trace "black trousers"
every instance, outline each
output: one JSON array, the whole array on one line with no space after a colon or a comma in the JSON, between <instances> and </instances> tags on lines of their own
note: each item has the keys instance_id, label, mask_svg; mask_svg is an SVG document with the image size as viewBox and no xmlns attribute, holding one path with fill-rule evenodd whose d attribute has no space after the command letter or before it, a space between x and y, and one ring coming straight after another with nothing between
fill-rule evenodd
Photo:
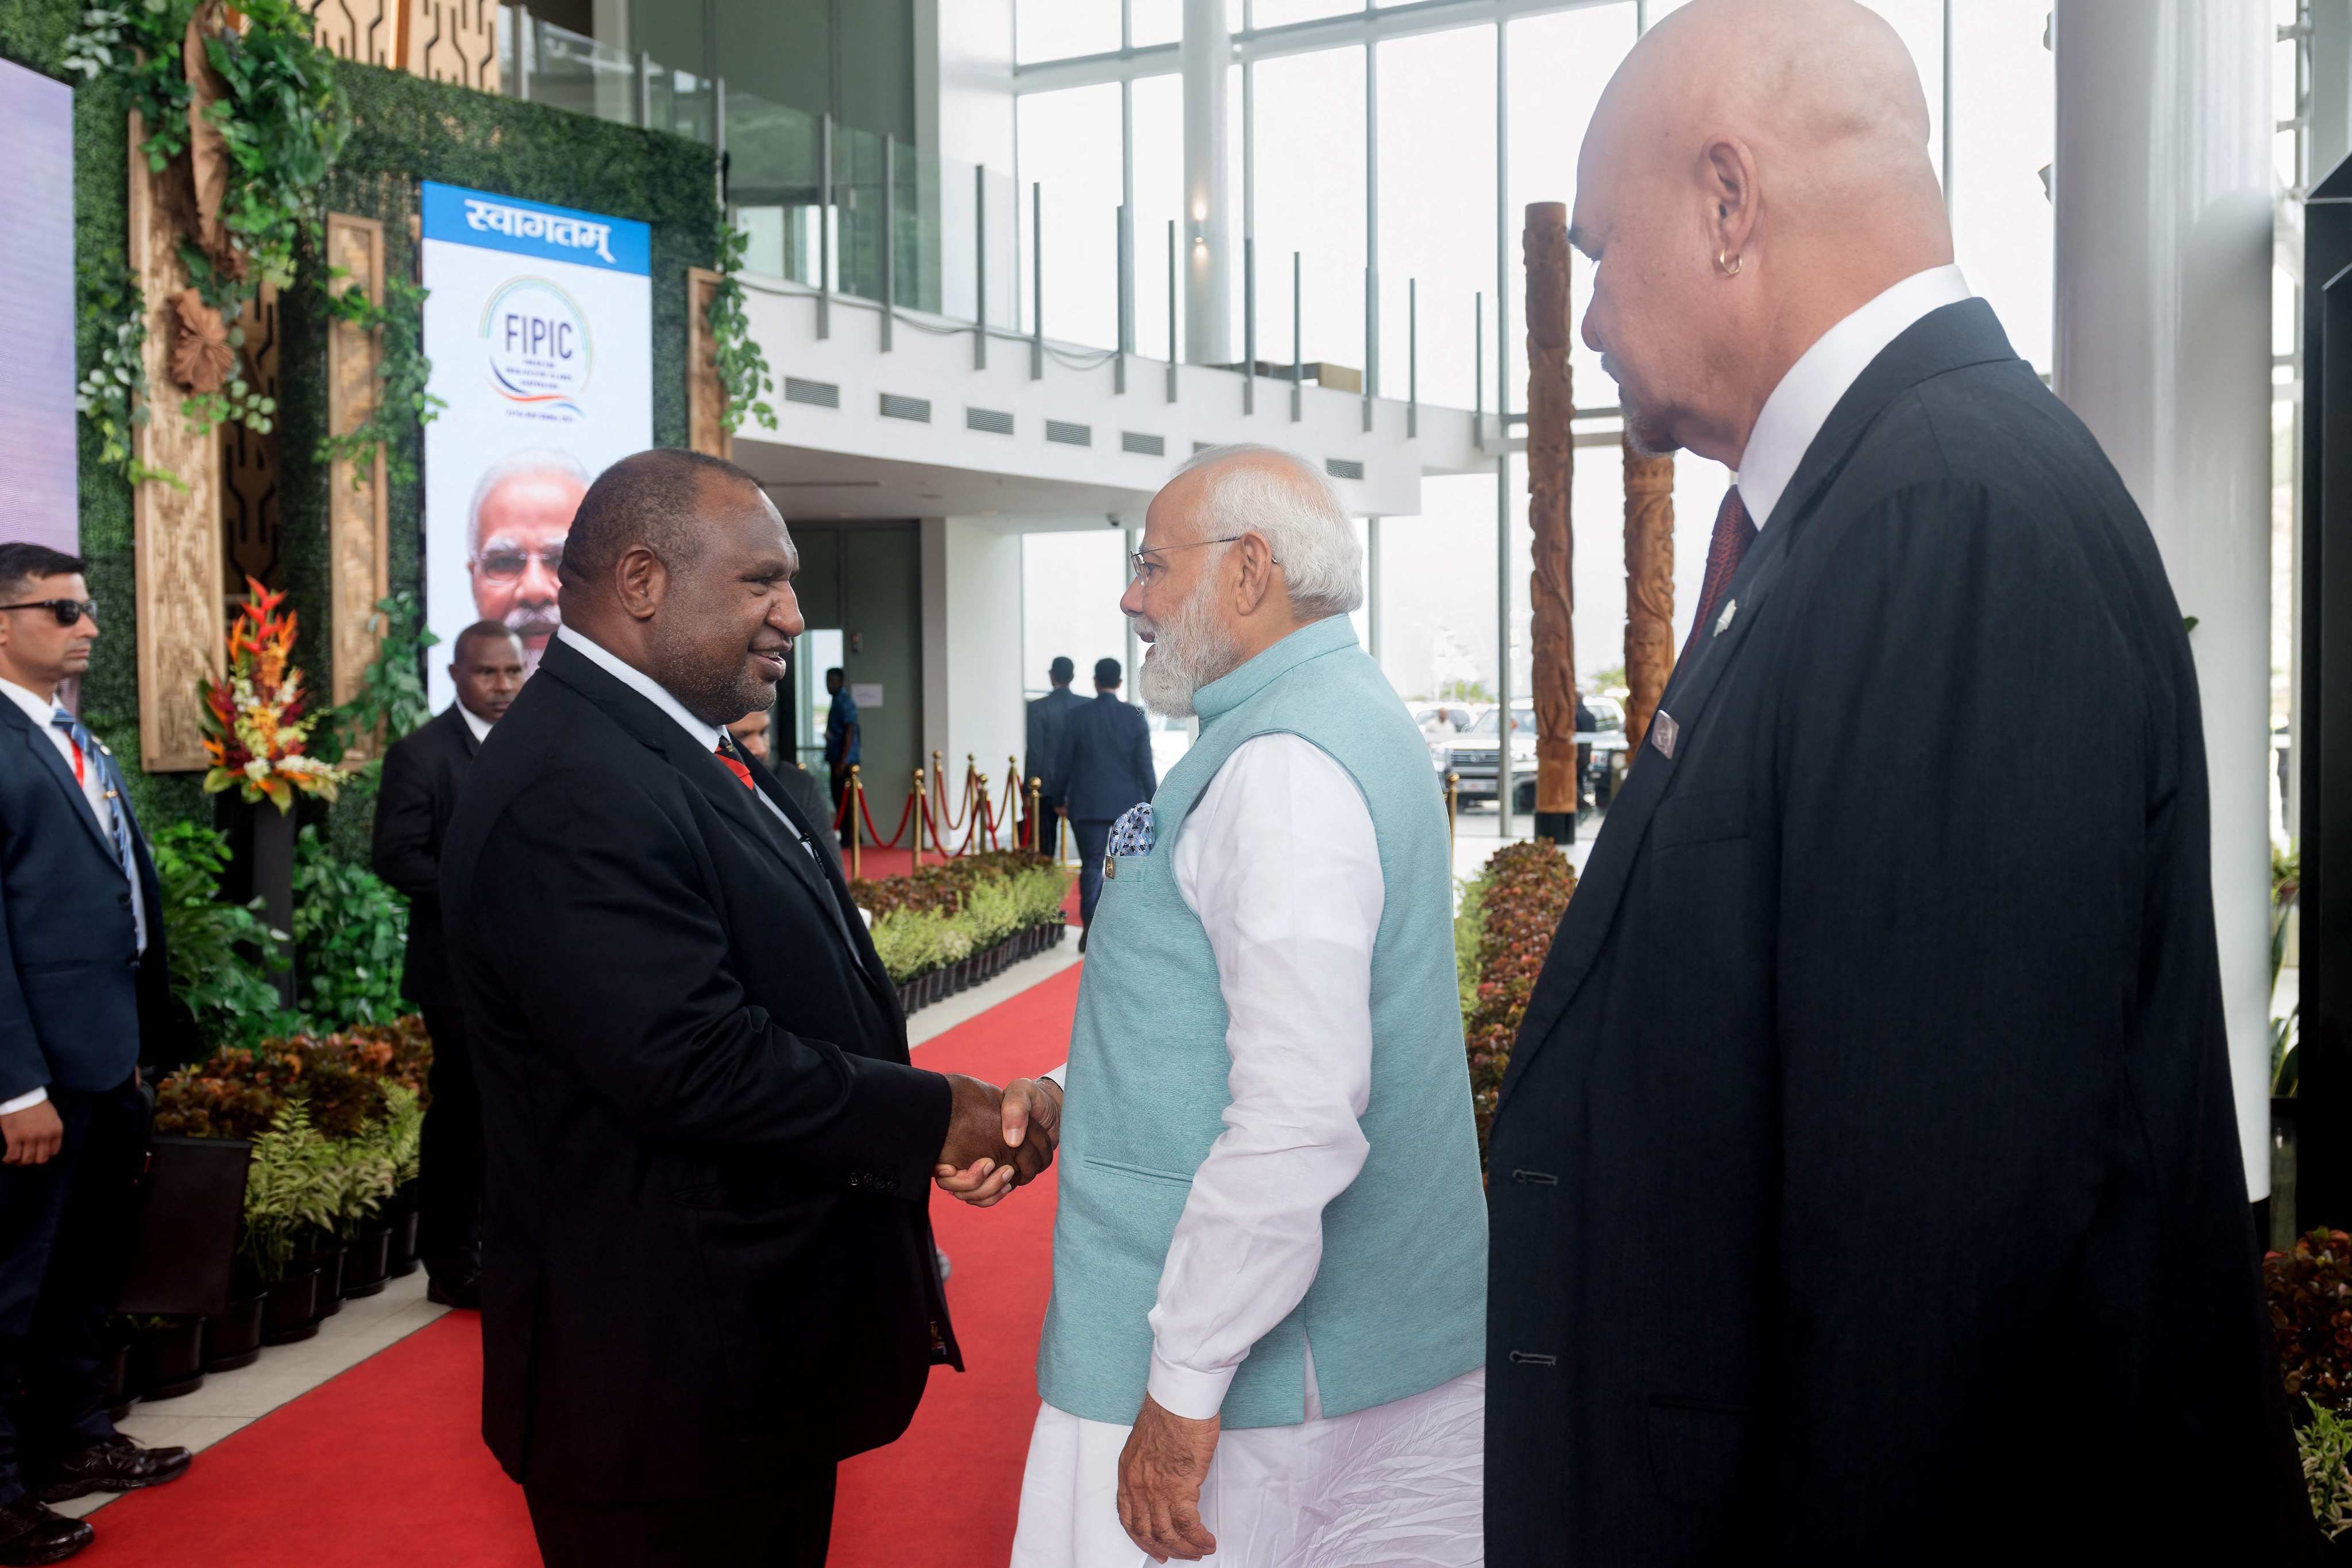
<instances>
[{"instance_id":1,"label":"black trousers","mask_svg":"<svg viewBox=\"0 0 2352 1568\"><path fill-rule=\"evenodd\" d=\"M462 1277L478 1270L486 1156L479 1096L461 1011L448 1005L433 1005L421 1010L435 1048L428 1079L431 1099L421 1132L419 1156L419 1253L431 1275Z\"/></svg>"},{"instance_id":2,"label":"black trousers","mask_svg":"<svg viewBox=\"0 0 2352 1568\"><path fill-rule=\"evenodd\" d=\"M1079 886L1082 925L1089 926L1101 889L1104 857L1113 821L1107 819L1075 819L1070 823L1080 864Z\"/></svg>"},{"instance_id":3,"label":"black trousers","mask_svg":"<svg viewBox=\"0 0 2352 1568\"><path fill-rule=\"evenodd\" d=\"M528 1483L524 1492L545 1568L824 1568L834 1505L836 1467L812 1460L799 1467L789 1463L772 1482L754 1491L625 1508L589 1507L555 1497Z\"/></svg>"},{"instance_id":4,"label":"black trousers","mask_svg":"<svg viewBox=\"0 0 2352 1568\"><path fill-rule=\"evenodd\" d=\"M128 1079L114 1089L98 1092L52 1089L49 1095L65 1130L61 1151L43 1166L0 1166L0 1504L15 1501L27 1490L19 1471L115 1435L103 1408L102 1330L120 1291L131 1233L133 1186L144 1142L148 1110L134 1083Z\"/></svg>"}]
</instances>

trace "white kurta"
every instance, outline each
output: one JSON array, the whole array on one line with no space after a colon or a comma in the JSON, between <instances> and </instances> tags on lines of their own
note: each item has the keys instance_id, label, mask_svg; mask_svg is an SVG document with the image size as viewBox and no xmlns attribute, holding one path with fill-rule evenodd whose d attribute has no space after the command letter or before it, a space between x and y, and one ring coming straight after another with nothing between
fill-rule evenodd
<instances>
[{"instance_id":1,"label":"white kurta","mask_svg":"<svg viewBox=\"0 0 2352 1568\"><path fill-rule=\"evenodd\" d=\"M1265 735L1238 746L1200 796L1171 857L1179 893L1202 922L1217 962L1232 1058L1225 1129L1199 1170L1173 1237L1152 1315L1151 1395L1172 1413L1198 1419L1213 1415L1248 1349L1298 1306L1320 1266L1322 1210L1360 1171L1368 1148L1357 1120L1368 1105L1371 1053L1370 967L1384 896L1374 827L1355 784L1329 755L1296 735ZM1333 1418L1319 1414L1309 1343L1305 1424L1223 1432L1202 1492L1202 1520L1220 1544L1209 1563L1234 1568L1460 1568L1482 1563L1483 1369L1404 1400ZM1129 1429L1041 1405L1024 1477L1013 1568L1128 1568L1150 1561L1118 1522L1117 1465Z\"/></svg>"}]
</instances>

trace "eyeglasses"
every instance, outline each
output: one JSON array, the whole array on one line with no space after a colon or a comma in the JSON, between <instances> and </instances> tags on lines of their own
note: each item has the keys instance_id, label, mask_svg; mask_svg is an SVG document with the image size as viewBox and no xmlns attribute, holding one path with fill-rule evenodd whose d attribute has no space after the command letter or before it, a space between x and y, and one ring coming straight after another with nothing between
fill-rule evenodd
<instances>
[{"instance_id":1,"label":"eyeglasses","mask_svg":"<svg viewBox=\"0 0 2352 1568\"><path fill-rule=\"evenodd\" d=\"M520 578L534 560L551 574L560 572L564 554L563 545L540 551L501 550L478 552L470 557L470 563L487 578L500 581L509 581Z\"/></svg>"},{"instance_id":2,"label":"eyeglasses","mask_svg":"<svg viewBox=\"0 0 2352 1568\"><path fill-rule=\"evenodd\" d=\"M79 601L68 599L56 599L4 605L0 605L0 611L47 610L51 612L61 627L72 627L86 616L95 623L98 606L95 600Z\"/></svg>"},{"instance_id":3,"label":"eyeglasses","mask_svg":"<svg viewBox=\"0 0 2352 1568\"><path fill-rule=\"evenodd\" d=\"M1237 542L1248 535L1244 534L1141 549L1129 552L1132 577L1149 587L1165 569L1162 564L1148 558L1156 555L1183 550ZM1281 565L1280 558L1269 556L1270 563Z\"/></svg>"}]
</instances>

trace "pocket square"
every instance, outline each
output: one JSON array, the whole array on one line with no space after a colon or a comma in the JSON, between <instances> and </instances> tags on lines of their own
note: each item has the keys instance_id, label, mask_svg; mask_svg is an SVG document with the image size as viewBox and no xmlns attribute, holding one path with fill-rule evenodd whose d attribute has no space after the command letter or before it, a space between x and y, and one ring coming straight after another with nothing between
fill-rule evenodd
<instances>
[{"instance_id":1,"label":"pocket square","mask_svg":"<svg viewBox=\"0 0 2352 1568\"><path fill-rule=\"evenodd\" d=\"M1151 851L1155 838L1155 826L1152 807L1149 802L1132 807L1117 820L1108 837L1106 855L1112 859L1133 855L1147 855Z\"/></svg>"}]
</instances>

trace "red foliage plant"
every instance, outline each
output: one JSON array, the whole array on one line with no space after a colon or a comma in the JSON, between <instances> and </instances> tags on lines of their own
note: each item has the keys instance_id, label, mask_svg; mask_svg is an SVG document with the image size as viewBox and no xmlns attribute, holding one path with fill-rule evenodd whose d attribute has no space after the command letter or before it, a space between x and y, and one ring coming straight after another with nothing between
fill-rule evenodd
<instances>
[{"instance_id":1,"label":"red foliage plant","mask_svg":"<svg viewBox=\"0 0 2352 1568\"><path fill-rule=\"evenodd\" d=\"M1575 889L1577 877L1564 856L1548 841L1505 847L1489 860L1484 874L1475 1004L1464 1022L1475 1112L1483 1151L1518 1026L1557 928Z\"/></svg>"},{"instance_id":2,"label":"red foliage plant","mask_svg":"<svg viewBox=\"0 0 2352 1568\"><path fill-rule=\"evenodd\" d=\"M2284 1384L2289 1395L2308 1398L2329 1409L2342 1409L2352 1397L2352 1236L2342 1230L2315 1229L2297 1240L2291 1253L2270 1252L2263 1261L2263 1271Z\"/></svg>"},{"instance_id":3,"label":"red foliage plant","mask_svg":"<svg viewBox=\"0 0 2352 1568\"><path fill-rule=\"evenodd\" d=\"M181 1136L247 1139L267 1129L279 1107L298 1096L307 1100L315 1124L330 1137L349 1137L385 1112L384 1086L393 1082L425 1093L432 1047L420 1019L410 1016L388 1026L357 1027L333 1035L267 1040L252 1051L226 1047L206 1061L171 1073L158 1084L154 1131Z\"/></svg>"}]
</instances>

